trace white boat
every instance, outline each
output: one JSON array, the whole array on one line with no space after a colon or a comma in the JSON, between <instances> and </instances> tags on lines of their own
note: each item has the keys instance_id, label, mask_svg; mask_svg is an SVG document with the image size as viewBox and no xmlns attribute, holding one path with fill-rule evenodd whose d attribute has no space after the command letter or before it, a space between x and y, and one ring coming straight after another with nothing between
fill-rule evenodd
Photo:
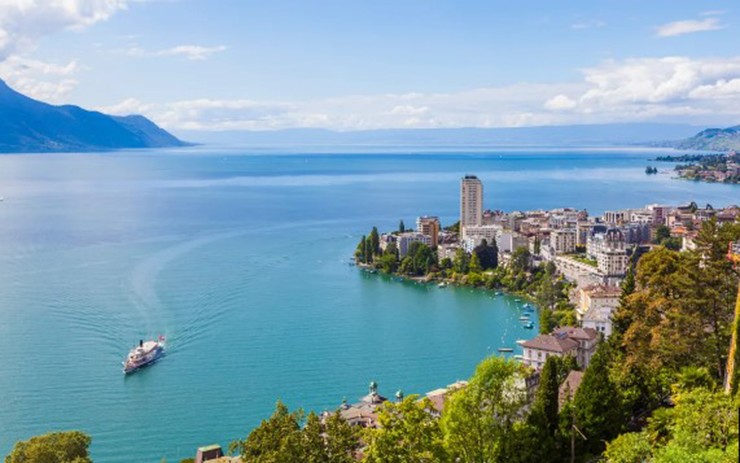
<instances>
[{"instance_id":1,"label":"white boat","mask_svg":"<svg viewBox=\"0 0 740 463\"><path fill-rule=\"evenodd\" d=\"M444 288L448 285L447 284L446 282L442 282L438 284L438 288Z\"/></svg>"},{"instance_id":2,"label":"white boat","mask_svg":"<svg viewBox=\"0 0 740 463\"><path fill-rule=\"evenodd\" d=\"M153 364L165 355L164 340L164 336L160 336L157 340L144 341L140 339L139 345L133 348L129 353L127 357L123 362L123 370L124 374L132 373L146 366Z\"/></svg>"}]
</instances>

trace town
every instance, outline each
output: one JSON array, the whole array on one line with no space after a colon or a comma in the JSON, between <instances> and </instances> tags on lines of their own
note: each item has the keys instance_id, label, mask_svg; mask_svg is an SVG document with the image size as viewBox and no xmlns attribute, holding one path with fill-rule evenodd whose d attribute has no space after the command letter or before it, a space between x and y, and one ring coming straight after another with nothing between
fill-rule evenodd
<instances>
[{"instance_id":1,"label":"town","mask_svg":"<svg viewBox=\"0 0 740 463\"><path fill-rule=\"evenodd\" d=\"M513 356L522 367L504 395L523 397L514 413L536 406L536 397L545 395L537 390L553 382L553 368L559 371L554 390L557 413L565 416L601 343L614 333L613 318L621 303L625 285L634 285L635 264L641 256L657 247L679 252L697 250L696 240L704 222L711 221L718 225L736 223L740 218L740 207L735 205L716 209L710 205L702 207L693 202L683 205L652 204L636 209L609 210L598 216L590 216L588 211L570 208L506 212L484 208L484 185L476 175L465 175L460 181L460 214L458 223L443 228L438 216L422 215L416 219L416 229L407 229L401 220L397 231L381 233L375 228L361 239L354 256L355 262L363 271L392 273L421 283L436 284L441 288L451 285L483 286L490 290L500 289L535 302L540 312L540 334L530 339L517 341L522 352ZM353 404L344 399L336 410L309 416L303 432L308 432L313 420L326 437L334 425L381 432L384 427L392 427L388 417L418 409L427 417L419 420L441 420L449 403L449 398L476 381L480 365L473 378L456 382L420 395L405 396L400 389L390 399L380 393L378 383L371 381L366 395ZM529 274L539 274L538 285L558 291L562 300L543 303L531 283L508 284L495 272L524 266ZM242 461L237 457L226 457L219 445L199 448L194 461ZM299 412L290 413L280 403L271 420L292 420L298 430L304 417ZM354 447L352 460L366 459L371 462L374 444ZM568 316L553 320L546 316L557 307L564 308ZM730 243L729 256L740 257L740 241ZM245 454L250 442L244 441L232 449ZM482 362L496 361L502 357L493 357ZM503 348L499 352L509 353L512 349ZM410 399L415 408L406 408ZM573 440L577 432L570 430Z\"/></svg>"}]
</instances>

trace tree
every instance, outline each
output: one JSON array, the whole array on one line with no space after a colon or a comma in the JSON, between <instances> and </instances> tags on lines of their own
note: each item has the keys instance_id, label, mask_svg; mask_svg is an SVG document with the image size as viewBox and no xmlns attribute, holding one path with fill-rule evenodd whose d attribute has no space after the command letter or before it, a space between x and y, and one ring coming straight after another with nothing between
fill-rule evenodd
<instances>
[{"instance_id":1,"label":"tree","mask_svg":"<svg viewBox=\"0 0 740 463\"><path fill-rule=\"evenodd\" d=\"M595 455L601 453L604 449L604 442L615 438L623 428L626 419L619 391L609 376L610 349L608 343L602 342L599 346L584 374L582 382L574 397L573 406L576 424L587 440L583 445L585 451Z\"/></svg>"},{"instance_id":2,"label":"tree","mask_svg":"<svg viewBox=\"0 0 740 463\"><path fill-rule=\"evenodd\" d=\"M380 244L379 235L377 227L373 227L369 236L371 255L372 256L380 255Z\"/></svg>"},{"instance_id":3,"label":"tree","mask_svg":"<svg viewBox=\"0 0 740 463\"><path fill-rule=\"evenodd\" d=\"M418 396L409 396L399 403L386 402L382 407L378 416L379 428L370 430L364 435L367 446L364 462L369 463L428 463L449 461L444 445L442 431L439 421L430 412L432 405L428 398L424 398L421 402L417 402Z\"/></svg>"},{"instance_id":4,"label":"tree","mask_svg":"<svg viewBox=\"0 0 740 463\"><path fill-rule=\"evenodd\" d=\"M606 458L607 463L642 463L650 461L652 450L650 443L644 433L636 433L632 432L621 435L607 445L604 455Z\"/></svg>"},{"instance_id":5,"label":"tree","mask_svg":"<svg viewBox=\"0 0 740 463\"><path fill-rule=\"evenodd\" d=\"M520 273L529 271L530 267L531 258L531 254L527 248L523 247L518 247L512 254L511 260L509 264L510 270L514 273Z\"/></svg>"},{"instance_id":6,"label":"tree","mask_svg":"<svg viewBox=\"0 0 740 463\"><path fill-rule=\"evenodd\" d=\"M653 241L655 244L659 244L664 240L671 237L669 226L661 225L656 229L655 233L655 237Z\"/></svg>"},{"instance_id":7,"label":"tree","mask_svg":"<svg viewBox=\"0 0 740 463\"><path fill-rule=\"evenodd\" d=\"M366 242L366 237L367 236L363 235L355 251L355 260L362 263L367 263L366 252L367 245Z\"/></svg>"},{"instance_id":8,"label":"tree","mask_svg":"<svg viewBox=\"0 0 740 463\"><path fill-rule=\"evenodd\" d=\"M523 365L498 357L488 357L477 366L475 373L467 386L452 393L448 398L442 418L442 425L445 435L445 443L452 459L464 463L502 461L506 448L506 442L513 434L515 423L519 420L521 409L526 401L526 394L521 385L524 374Z\"/></svg>"},{"instance_id":9,"label":"tree","mask_svg":"<svg viewBox=\"0 0 740 463\"><path fill-rule=\"evenodd\" d=\"M91 440L90 436L78 431L69 431L65 432L56 432L34 437L26 441L17 442L10 453L5 458L5 463L93 463L88 454L88 450Z\"/></svg>"},{"instance_id":10,"label":"tree","mask_svg":"<svg viewBox=\"0 0 740 463\"><path fill-rule=\"evenodd\" d=\"M404 233L405 231L405 225L403 220L400 220L399 227L399 231L400 233Z\"/></svg>"},{"instance_id":11,"label":"tree","mask_svg":"<svg viewBox=\"0 0 740 463\"><path fill-rule=\"evenodd\" d=\"M482 270L487 270L496 268L498 265L498 248L494 239L489 246L488 240L483 239L480 245L474 248L473 253L478 258Z\"/></svg>"},{"instance_id":12,"label":"tree","mask_svg":"<svg viewBox=\"0 0 740 463\"><path fill-rule=\"evenodd\" d=\"M516 440L520 441L515 452L513 448L509 453L509 459L514 458L514 454L518 455L516 461L527 462L538 462L543 463L560 461L556 446L556 435L559 425L558 402L560 381L559 368L560 361L559 357L549 356L546 361L540 375L540 380L535 399L527 419L525 428L520 429Z\"/></svg>"},{"instance_id":13,"label":"tree","mask_svg":"<svg viewBox=\"0 0 740 463\"><path fill-rule=\"evenodd\" d=\"M465 250L459 247L456 251L453 261L453 269L456 273L463 274L468 273L469 269L469 257Z\"/></svg>"},{"instance_id":14,"label":"tree","mask_svg":"<svg viewBox=\"0 0 740 463\"><path fill-rule=\"evenodd\" d=\"M541 240L539 236L536 236L534 241L534 245L533 250L535 255L540 255L541 249Z\"/></svg>"},{"instance_id":15,"label":"tree","mask_svg":"<svg viewBox=\"0 0 740 463\"><path fill-rule=\"evenodd\" d=\"M479 273L482 271L482 267L477 253L473 252L475 253L472 253L469 265L469 273Z\"/></svg>"},{"instance_id":16,"label":"tree","mask_svg":"<svg viewBox=\"0 0 740 463\"><path fill-rule=\"evenodd\" d=\"M313 412L307 416L306 424L301 432L301 439L302 457L300 461L307 463L355 463L354 453L359 444L359 436L356 428L348 424L339 413L329 414L323 421Z\"/></svg>"},{"instance_id":17,"label":"tree","mask_svg":"<svg viewBox=\"0 0 740 463\"><path fill-rule=\"evenodd\" d=\"M300 424L304 415L301 410L291 413L283 403L278 401L275 410L270 418L264 421L247 436L244 440L232 442L229 448L230 452L239 454L244 462L265 463L277 463L289 461L301 461L303 457L303 448Z\"/></svg>"}]
</instances>

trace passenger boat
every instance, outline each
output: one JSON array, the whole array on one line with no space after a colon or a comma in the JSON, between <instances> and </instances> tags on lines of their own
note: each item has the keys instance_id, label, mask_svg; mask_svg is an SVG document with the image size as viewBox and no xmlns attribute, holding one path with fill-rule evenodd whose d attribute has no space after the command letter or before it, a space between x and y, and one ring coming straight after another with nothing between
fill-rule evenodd
<instances>
[{"instance_id":1,"label":"passenger boat","mask_svg":"<svg viewBox=\"0 0 740 463\"><path fill-rule=\"evenodd\" d=\"M165 339L161 334L157 340L144 341L140 340L138 346L133 348L129 353L127 357L123 362L123 373L126 374L132 373L146 366L153 364L165 355L164 343Z\"/></svg>"}]
</instances>

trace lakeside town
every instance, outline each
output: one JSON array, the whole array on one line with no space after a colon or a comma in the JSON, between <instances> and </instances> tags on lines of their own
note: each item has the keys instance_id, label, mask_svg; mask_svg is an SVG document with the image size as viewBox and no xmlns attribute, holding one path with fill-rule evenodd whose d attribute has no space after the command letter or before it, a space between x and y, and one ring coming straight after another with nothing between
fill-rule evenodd
<instances>
[{"instance_id":1,"label":"lakeside town","mask_svg":"<svg viewBox=\"0 0 740 463\"><path fill-rule=\"evenodd\" d=\"M512 357L523 367L506 386L509 390L506 394L520 395L519 409L531 410L545 394L539 390L550 386L551 405L556 409L555 415L582 412L571 408L589 367L601 344L607 342L614 331L614 318L626 292L634 287L635 266L641 256L656 248L664 248L673 252L696 251L701 226L710 221L715 225L736 224L740 219L740 207L736 205L716 209L708 204L702 207L693 202L683 205L650 204L643 207L607 211L593 217L587 211L570 208L506 212L484 208L484 185L476 175L466 175L460 181L460 221L444 229L438 216L422 215L416 218L416 229L407 229L401 220L397 231L380 233L375 228L359 242L354 258L356 263L363 271L388 273L445 288L449 285L476 286L520 296L538 304L541 321L557 307L572 312L565 318L570 324L541 322L540 333L529 339L516 341L522 352ZM410 413L409 402L430 420L441 422L452 396L475 382L481 370L480 365L473 378L456 382L419 395L407 396L399 389L390 398L381 394L377 382L371 381L366 395L353 404L344 399L335 411L325 411L314 417L328 439L328 423L334 420L352 428L367 430L370 434L359 433L357 439L388 431L393 426L389 419L399 413ZM538 291L527 284L512 287L495 274L497 270L510 269L521 264L532 274L543 268L541 284L559 292L560 300L542 303ZM242 462L243 458L225 456L219 445L199 448L194 462ZM371 441L353 447L352 460L375 461L372 437L365 438ZM280 403L272 419L290 417L299 428L303 414L289 414ZM732 241L727 255L740 257L740 241ZM580 431L574 425L570 432L572 441ZM572 461L577 457L574 443L570 454ZM500 348L499 353L509 353L514 349ZM236 446L242 449L250 444L246 441ZM520 308L532 308L528 302Z\"/></svg>"},{"instance_id":2,"label":"lakeside town","mask_svg":"<svg viewBox=\"0 0 740 463\"><path fill-rule=\"evenodd\" d=\"M712 183L723 183L736 184L740 183L740 154L734 151L723 154L709 154L689 155L691 154L676 156L670 155L657 157L655 161L662 162L672 162L685 163L676 165L674 169L679 178L690 180L707 182ZM657 173L657 169L649 167L647 169L654 169L647 173Z\"/></svg>"}]
</instances>

